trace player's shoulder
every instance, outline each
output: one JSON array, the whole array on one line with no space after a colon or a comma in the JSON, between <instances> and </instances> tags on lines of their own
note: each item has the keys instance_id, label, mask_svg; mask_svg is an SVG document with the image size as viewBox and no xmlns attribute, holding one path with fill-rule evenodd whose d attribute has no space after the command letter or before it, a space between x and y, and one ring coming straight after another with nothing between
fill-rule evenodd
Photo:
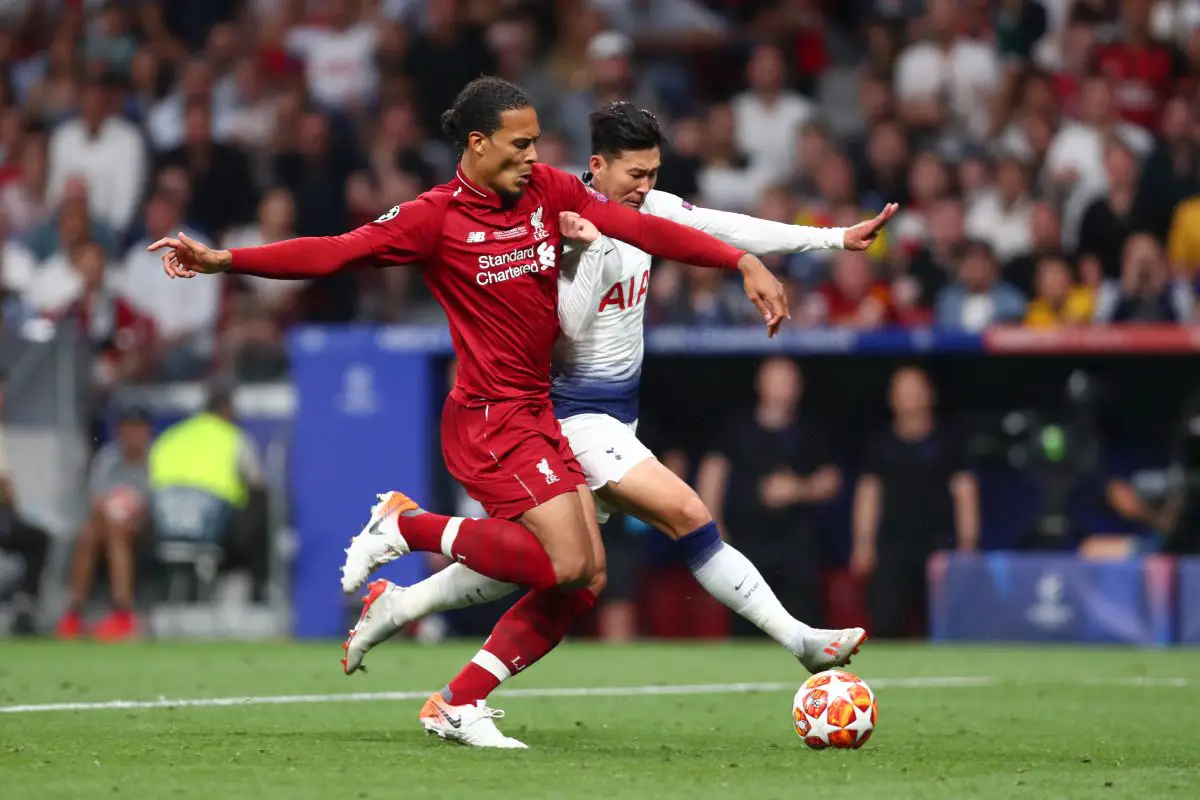
<instances>
[{"instance_id":1,"label":"player's shoulder","mask_svg":"<svg viewBox=\"0 0 1200 800\"><path fill-rule=\"evenodd\" d=\"M393 206L373 221L377 223L387 223L402 216L406 218L415 215L425 218L437 218L443 215L449 206L453 196L453 188L448 184L443 184L422 193L412 200Z\"/></svg>"},{"instance_id":2,"label":"player's shoulder","mask_svg":"<svg viewBox=\"0 0 1200 800\"><path fill-rule=\"evenodd\" d=\"M649 192L643 204L643 210L647 213L659 215L666 213L691 211L695 208L691 203L679 196L662 190L654 189Z\"/></svg>"}]
</instances>

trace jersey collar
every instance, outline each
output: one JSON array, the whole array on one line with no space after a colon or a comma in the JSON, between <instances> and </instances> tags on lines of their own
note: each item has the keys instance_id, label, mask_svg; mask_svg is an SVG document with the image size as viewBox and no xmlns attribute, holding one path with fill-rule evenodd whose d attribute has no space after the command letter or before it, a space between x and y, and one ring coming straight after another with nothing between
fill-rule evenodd
<instances>
[{"instance_id":1,"label":"jersey collar","mask_svg":"<svg viewBox=\"0 0 1200 800\"><path fill-rule=\"evenodd\" d=\"M484 206L490 208L498 208L502 205L500 197L493 191L479 186L467 178L459 165L456 169L455 178L453 182L458 190L456 194L459 199L474 205Z\"/></svg>"}]
</instances>

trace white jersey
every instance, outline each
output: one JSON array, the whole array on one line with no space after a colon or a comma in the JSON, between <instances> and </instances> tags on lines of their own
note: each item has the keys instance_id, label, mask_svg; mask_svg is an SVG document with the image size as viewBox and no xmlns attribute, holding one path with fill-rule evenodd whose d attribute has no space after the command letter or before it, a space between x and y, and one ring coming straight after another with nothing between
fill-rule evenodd
<instances>
[{"instance_id":1,"label":"white jersey","mask_svg":"<svg viewBox=\"0 0 1200 800\"><path fill-rule=\"evenodd\" d=\"M557 417L566 418L579 414L606 414L629 424L637 419L637 399L644 348L643 329L645 303L649 288L651 256L629 244L603 237L585 249L565 247L559 275L559 317L562 334L555 348L551 394ZM707 233L734 246L757 255L804 252L808 250L842 248L845 229L805 227L763 220L744 215L695 207L675 195L655 190L647 195L640 212L672 220Z\"/></svg>"}]
</instances>

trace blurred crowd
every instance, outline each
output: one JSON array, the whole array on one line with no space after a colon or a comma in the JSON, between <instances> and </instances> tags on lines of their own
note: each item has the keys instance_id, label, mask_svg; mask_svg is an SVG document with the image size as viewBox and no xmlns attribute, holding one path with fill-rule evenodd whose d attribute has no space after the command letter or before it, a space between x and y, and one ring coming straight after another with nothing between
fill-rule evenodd
<instances>
[{"instance_id":1,"label":"blurred crowd","mask_svg":"<svg viewBox=\"0 0 1200 800\"><path fill-rule=\"evenodd\" d=\"M542 114L541 160L578 171L588 158L587 114L600 103L624 97L658 112L672 141L658 185L703 205L808 225L850 225L895 200L903 207L882 241L866 254L818 253L772 259L793 293L793 325L876 327L932 324L975 331L999 322L1043 326L1119 322L1185 322L1194 318L1200 232L1200 0L281 0L10 0L0 5L0 255L4 325L11 330L34 319L76 319L98 350L94 378L101 387L121 381L198 378L218 369L252 381L283 373L282 333L297 321L436 321L440 315L413 269L338 276L312 284L235 278L187 282L163 281L145 244L178 229L229 247L346 231L450 176L456 154L436 136L436 117L468 79L495 73L526 86ZM649 323L730 324L755 321L755 313L724 275L666 262L656 270L649 302Z\"/></svg>"}]
</instances>

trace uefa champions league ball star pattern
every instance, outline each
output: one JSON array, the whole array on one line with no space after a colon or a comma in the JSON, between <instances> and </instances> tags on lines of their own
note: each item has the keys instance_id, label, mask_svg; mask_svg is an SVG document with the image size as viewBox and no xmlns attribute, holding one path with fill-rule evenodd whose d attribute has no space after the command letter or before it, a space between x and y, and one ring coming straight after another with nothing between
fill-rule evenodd
<instances>
[{"instance_id":1,"label":"uefa champions league ball star pattern","mask_svg":"<svg viewBox=\"0 0 1200 800\"><path fill-rule=\"evenodd\" d=\"M856 749L865 744L873 732L877 717L877 703L872 690L858 677L840 670L829 670L812 676L802 685L794 697L793 722L796 732L811 749Z\"/></svg>"}]
</instances>

